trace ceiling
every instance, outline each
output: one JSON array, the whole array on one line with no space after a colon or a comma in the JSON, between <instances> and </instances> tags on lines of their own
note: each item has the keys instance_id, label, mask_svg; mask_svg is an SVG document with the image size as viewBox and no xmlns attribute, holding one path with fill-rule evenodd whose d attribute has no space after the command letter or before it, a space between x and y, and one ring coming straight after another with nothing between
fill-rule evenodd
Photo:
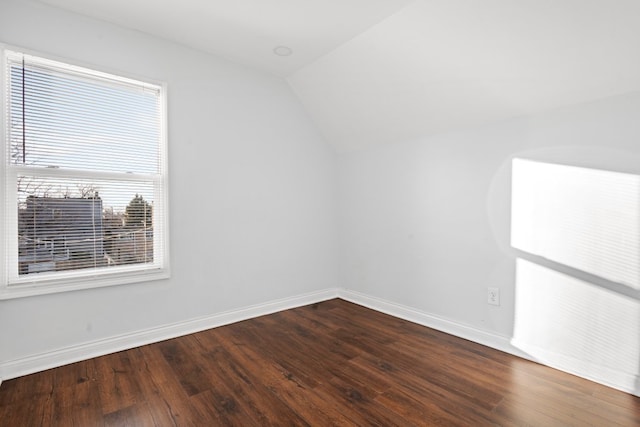
<instances>
[{"instance_id":1,"label":"ceiling","mask_svg":"<svg viewBox=\"0 0 640 427\"><path fill-rule=\"evenodd\" d=\"M407 140L640 90L640 0L236 0L232 1L210 0L40 0L50 4L178 42L286 78L325 137L339 152L359 149L378 144ZM277 56L273 50L279 46L286 46L294 52L288 56Z\"/></svg>"},{"instance_id":2,"label":"ceiling","mask_svg":"<svg viewBox=\"0 0 640 427\"><path fill-rule=\"evenodd\" d=\"M640 90L640 0L424 0L414 2L291 76L290 83L328 140L341 150L359 149L375 144L407 140L553 109Z\"/></svg>"},{"instance_id":3,"label":"ceiling","mask_svg":"<svg viewBox=\"0 0 640 427\"><path fill-rule=\"evenodd\" d=\"M147 33L282 76L287 76L299 68L312 62L408 4L412 0L107 0L40 0L45 3ZM293 53L288 56L279 56L273 53L277 47L288 47Z\"/></svg>"}]
</instances>

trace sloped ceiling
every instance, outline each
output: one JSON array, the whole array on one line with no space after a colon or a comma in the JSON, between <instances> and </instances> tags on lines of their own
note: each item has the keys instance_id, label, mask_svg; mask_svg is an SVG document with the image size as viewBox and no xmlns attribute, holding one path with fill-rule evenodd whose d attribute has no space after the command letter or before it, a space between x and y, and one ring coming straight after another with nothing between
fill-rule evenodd
<instances>
[{"instance_id":1,"label":"sloped ceiling","mask_svg":"<svg viewBox=\"0 0 640 427\"><path fill-rule=\"evenodd\" d=\"M286 78L328 141L339 151L359 149L378 144L405 140L640 90L640 1L636 0L393 0L196 0L166 1L137 0L41 0L48 3L169 39L250 65ZM294 54L282 57L273 54L274 46L289 46Z\"/></svg>"},{"instance_id":2,"label":"sloped ceiling","mask_svg":"<svg viewBox=\"0 0 640 427\"><path fill-rule=\"evenodd\" d=\"M415 2L291 76L290 83L328 140L340 150L358 149L374 144L400 141L575 104L624 93L640 90L640 0L574 0L426 0Z\"/></svg>"},{"instance_id":3,"label":"sloped ceiling","mask_svg":"<svg viewBox=\"0 0 640 427\"><path fill-rule=\"evenodd\" d=\"M41 2L134 29L220 56L281 76L286 76L332 50L408 4L412 0L41 0ZM277 47L289 48L293 53L288 56L279 56L273 53Z\"/></svg>"}]
</instances>

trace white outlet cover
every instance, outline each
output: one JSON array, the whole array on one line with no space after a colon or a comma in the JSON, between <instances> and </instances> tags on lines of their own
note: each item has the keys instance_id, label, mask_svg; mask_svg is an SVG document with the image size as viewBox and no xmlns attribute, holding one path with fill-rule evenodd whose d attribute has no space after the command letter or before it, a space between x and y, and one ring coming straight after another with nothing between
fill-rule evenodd
<instances>
[{"instance_id":1,"label":"white outlet cover","mask_svg":"<svg viewBox=\"0 0 640 427\"><path fill-rule=\"evenodd\" d=\"M499 288L493 287L489 287L488 290L488 299L487 301L489 304L499 306L500 304L500 293Z\"/></svg>"}]
</instances>

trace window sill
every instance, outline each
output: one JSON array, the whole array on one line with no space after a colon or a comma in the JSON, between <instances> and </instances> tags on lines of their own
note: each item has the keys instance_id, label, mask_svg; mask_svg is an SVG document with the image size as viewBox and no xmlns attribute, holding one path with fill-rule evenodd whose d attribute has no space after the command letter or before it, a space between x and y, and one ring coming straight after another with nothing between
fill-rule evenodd
<instances>
[{"instance_id":1,"label":"window sill","mask_svg":"<svg viewBox=\"0 0 640 427\"><path fill-rule=\"evenodd\" d=\"M45 281L40 281L36 283L28 282L10 284L0 288L0 300L4 300L57 293L113 286L150 281L168 279L170 274L168 269L153 269L136 272L87 275L75 278L57 278Z\"/></svg>"}]
</instances>

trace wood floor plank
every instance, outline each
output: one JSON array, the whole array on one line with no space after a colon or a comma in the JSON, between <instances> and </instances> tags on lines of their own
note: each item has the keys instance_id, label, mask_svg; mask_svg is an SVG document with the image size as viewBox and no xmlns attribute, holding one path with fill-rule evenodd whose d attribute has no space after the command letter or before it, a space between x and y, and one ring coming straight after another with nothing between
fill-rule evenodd
<instances>
[{"instance_id":1,"label":"wood floor plank","mask_svg":"<svg viewBox=\"0 0 640 427\"><path fill-rule=\"evenodd\" d=\"M173 339L160 343L158 346L168 364L172 367L184 390L190 396L209 390L210 384L203 374L202 367L193 360L195 356L192 351L191 340L192 336L187 336L180 339Z\"/></svg>"},{"instance_id":2,"label":"wood floor plank","mask_svg":"<svg viewBox=\"0 0 640 427\"><path fill-rule=\"evenodd\" d=\"M228 393L241 403L245 412L251 420L253 425L268 426L278 425L283 417L292 418L291 410L268 389L262 386L259 379L255 379L238 363L234 357L223 348L219 348L207 353L210 361L212 375L228 386Z\"/></svg>"},{"instance_id":3,"label":"wood floor plank","mask_svg":"<svg viewBox=\"0 0 640 427\"><path fill-rule=\"evenodd\" d=\"M235 342L235 336L229 328L221 328L216 331L217 338L221 343L223 348L230 356L227 362L232 364L231 370L227 372L225 378L230 378L235 387L239 388L237 395L248 395L252 403L249 407L255 418L259 419L260 425L288 425L292 426L299 425L307 425L306 421L280 398L274 390L269 381L265 381L263 373L265 369L271 369L271 366L267 367L255 362L251 354L245 354L243 348L248 346L244 345L242 340Z\"/></svg>"},{"instance_id":4,"label":"wood floor plank","mask_svg":"<svg viewBox=\"0 0 640 427\"><path fill-rule=\"evenodd\" d=\"M6 426L270 426L490 426L640 426L640 398L462 339L338 299L334 299L80 362L4 382L0 388L0 426Z\"/></svg>"},{"instance_id":5,"label":"wood floor plank","mask_svg":"<svg viewBox=\"0 0 640 427\"><path fill-rule=\"evenodd\" d=\"M156 424L150 409L144 401L140 403L124 408L118 410L105 415L103 419L105 427L155 427ZM92 424L80 424L83 425L94 425Z\"/></svg>"},{"instance_id":6,"label":"wood floor plank","mask_svg":"<svg viewBox=\"0 0 640 427\"><path fill-rule=\"evenodd\" d=\"M43 426L54 425L52 420L54 403L49 396L44 397L40 396L29 400L20 400L13 402L9 405L0 407L0 425L6 425ZM15 423L19 420L19 424ZM4 387L4 380L2 385Z\"/></svg>"},{"instance_id":7,"label":"wood floor plank","mask_svg":"<svg viewBox=\"0 0 640 427\"><path fill-rule=\"evenodd\" d=\"M102 412L106 414L120 410L138 403L143 398L138 383L132 373L134 369L129 358L130 352L120 352L100 357L94 360L97 371L97 381L100 399L97 403L101 404ZM76 366L71 366L74 371Z\"/></svg>"},{"instance_id":8,"label":"wood floor plank","mask_svg":"<svg viewBox=\"0 0 640 427\"><path fill-rule=\"evenodd\" d=\"M148 345L129 351L130 359L136 368L133 372L134 379L139 385L149 409L149 414L155 426L162 426L193 425L197 419L194 415L188 397L175 373L164 357L159 347L155 345Z\"/></svg>"},{"instance_id":9,"label":"wood floor plank","mask_svg":"<svg viewBox=\"0 0 640 427\"><path fill-rule=\"evenodd\" d=\"M333 407L328 405L312 391L317 382L313 381L311 385L302 378L298 377L276 359L264 359L262 353L252 346L241 346L236 353L236 357L243 361L243 365L252 367L254 377L259 379L271 393L288 406L301 420L305 420L305 424L313 425L319 423L318 425L346 425L342 414L337 411ZM313 423L306 421L311 419Z\"/></svg>"},{"instance_id":10,"label":"wood floor plank","mask_svg":"<svg viewBox=\"0 0 640 427\"><path fill-rule=\"evenodd\" d=\"M640 399L629 394L619 392L619 391L609 388L602 388L593 393L594 398L601 402L607 402L619 408L621 412L630 415L635 415L636 417L637 424L640 425ZM628 408L634 408L634 411L627 411Z\"/></svg>"},{"instance_id":11,"label":"wood floor plank","mask_svg":"<svg viewBox=\"0 0 640 427\"><path fill-rule=\"evenodd\" d=\"M495 418L494 419L498 425L528 426L547 426L551 427L570 426L584 426L576 420L567 419L567 417L562 417L566 419L559 419L555 417L544 408L539 408L532 404L528 404L521 402L517 402L510 399L506 399L499 404L493 412Z\"/></svg>"},{"instance_id":12,"label":"wood floor plank","mask_svg":"<svg viewBox=\"0 0 640 427\"><path fill-rule=\"evenodd\" d=\"M476 418L469 420L467 415L464 414L460 415L455 411L448 407L441 405L438 400L424 399L418 400L410 394L398 389L391 389L377 397L376 402L381 405L388 408L398 414L399 419L405 420L414 425L435 425L439 426L444 425L485 425L489 422L483 418Z\"/></svg>"},{"instance_id":13,"label":"wood floor plank","mask_svg":"<svg viewBox=\"0 0 640 427\"><path fill-rule=\"evenodd\" d=\"M458 418L461 424L474 425L486 425L490 416L491 406L486 404L479 405L467 395L459 393L447 386L442 387L409 371L399 367L393 363L364 354L358 362L367 364L371 367L377 367L380 373L385 373L389 379L393 377L395 389L414 397L418 401L427 406L434 404L449 418L454 417Z\"/></svg>"},{"instance_id":14,"label":"wood floor plank","mask_svg":"<svg viewBox=\"0 0 640 427\"><path fill-rule=\"evenodd\" d=\"M44 397L45 398L50 397L53 391L55 378L56 369L51 369L46 371L21 377L19 381L3 381L0 387L0 407L8 407L23 401L27 401Z\"/></svg>"}]
</instances>

